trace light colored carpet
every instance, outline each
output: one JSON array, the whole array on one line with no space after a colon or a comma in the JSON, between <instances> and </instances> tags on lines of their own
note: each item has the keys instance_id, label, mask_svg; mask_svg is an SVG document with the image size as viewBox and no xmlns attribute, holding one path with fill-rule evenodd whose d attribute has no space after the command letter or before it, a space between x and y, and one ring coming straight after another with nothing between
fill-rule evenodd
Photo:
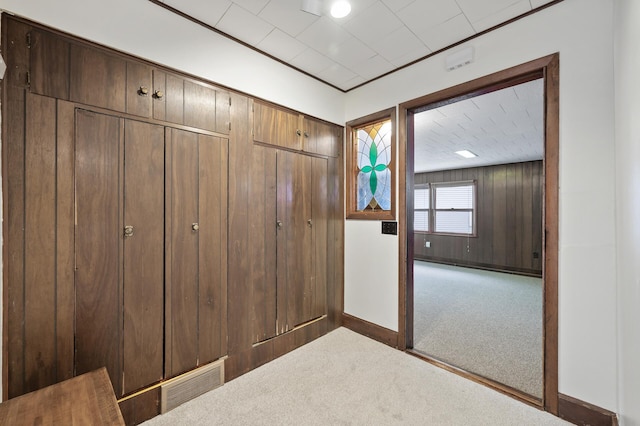
<instances>
[{"instance_id":1,"label":"light colored carpet","mask_svg":"<svg viewBox=\"0 0 640 426\"><path fill-rule=\"evenodd\" d=\"M414 261L414 349L463 369L497 381L540 398L542 394L543 362L542 357L542 279L425 262Z\"/></svg>"},{"instance_id":2,"label":"light colored carpet","mask_svg":"<svg viewBox=\"0 0 640 426\"><path fill-rule=\"evenodd\" d=\"M144 426L215 425L435 425L569 425L563 420L397 350L343 328L340 328L171 411L146 422Z\"/></svg>"}]
</instances>

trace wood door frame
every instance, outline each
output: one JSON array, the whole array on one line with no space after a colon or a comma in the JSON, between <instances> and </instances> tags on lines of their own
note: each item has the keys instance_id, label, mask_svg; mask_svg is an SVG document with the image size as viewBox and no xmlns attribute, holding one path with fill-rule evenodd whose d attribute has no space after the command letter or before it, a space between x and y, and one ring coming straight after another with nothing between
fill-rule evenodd
<instances>
[{"instance_id":1,"label":"wood door frame","mask_svg":"<svg viewBox=\"0 0 640 426\"><path fill-rule=\"evenodd\" d=\"M399 124L398 153L400 160L398 165L399 187L398 207L399 217L405 220L406 226L399 226L399 318L398 347L403 350L411 350L413 343L413 199L411 192L413 187L414 161L413 131L412 120L406 119L411 110L428 104L449 103L507 87L539 77L544 78L544 110L545 132L543 168L544 180L543 199L543 399L531 398L512 388L428 358L426 360L550 412L558 416L558 249L559 127L559 54L555 53L538 59L427 95L399 104Z\"/></svg>"}]
</instances>

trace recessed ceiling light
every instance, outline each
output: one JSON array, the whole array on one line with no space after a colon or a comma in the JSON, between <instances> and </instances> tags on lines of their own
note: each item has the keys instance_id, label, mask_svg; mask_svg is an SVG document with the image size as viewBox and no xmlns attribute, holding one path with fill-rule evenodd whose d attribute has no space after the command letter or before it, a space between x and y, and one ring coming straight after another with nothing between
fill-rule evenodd
<instances>
[{"instance_id":1,"label":"recessed ceiling light","mask_svg":"<svg viewBox=\"0 0 640 426\"><path fill-rule=\"evenodd\" d=\"M465 158L473 158L478 156L472 152L468 150L459 150L461 151L456 151L455 153Z\"/></svg>"},{"instance_id":2,"label":"recessed ceiling light","mask_svg":"<svg viewBox=\"0 0 640 426\"><path fill-rule=\"evenodd\" d=\"M349 2L345 0L338 0L333 3L331 7L331 15L335 18L342 18L348 15L351 10L351 6Z\"/></svg>"}]
</instances>

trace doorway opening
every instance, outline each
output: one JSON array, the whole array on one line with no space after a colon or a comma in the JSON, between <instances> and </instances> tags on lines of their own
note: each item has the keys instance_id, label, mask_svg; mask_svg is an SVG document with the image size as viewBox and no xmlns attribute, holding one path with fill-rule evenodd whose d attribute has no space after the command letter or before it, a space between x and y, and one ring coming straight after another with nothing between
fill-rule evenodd
<instances>
[{"instance_id":1,"label":"doorway opening","mask_svg":"<svg viewBox=\"0 0 640 426\"><path fill-rule=\"evenodd\" d=\"M399 213L407 225L400 228L400 321L399 340L407 351L432 363L557 414L557 322L558 130L558 55L552 55L401 104L399 118L399 130L400 177ZM526 97L528 90L539 91L541 145L531 150L513 149L523 155L490 163L485 146L479 141L475 149L483 154L460 168L438 165L425 166L420 158L418 137L426 121L443 123L442 118L466 107L475 108L505 94L513 100ZM476 347L476 358L485 359L478 364L468 363L474 326L479 333L500 334L533 332L516 343L525 347L523 352L511 351L502 360L494 342L484 347ZM510 374L514 381L502 374L509 359L533 351L534 359L521 359L524 369ZM482 303L482 297L489 297L494 303L495 312L512 311L508 317L481 318L489 309L472 310ZM458 127L453 136L463 139L471 135L468 113L458 111L467 122L451 122ZM532 312L528 319L515 307L517 298L524 299L523 306ZM512 226L491 232L493 221ZM506 328L487 329L487 324L495 324L502 321ZM439 147L444 159L454 146ZM497 207L497 212L489 214L488 202ZM459 312L452 316L444 309L454 307ZM460 287L468 276L471 287ZM526 349L537 341L537 352ZM452 132L441 126L435 133ZM430 150L430 160L435 160L436 150ZM524 294L514 295L513 288L523 290ZM502 349L511 349L513 342L507 342ZM487 115L485 126L491 125L491 117ZM501 138L494 138L490 143L499 144ZM482 289L486 294L472 296ZM501 186L512 185L511 192ZM474 150L473 143L464 149ZM425 281L434 285L425 288ZM448 300L437 300L438 295Z\"/></svg>"}]
</instances>

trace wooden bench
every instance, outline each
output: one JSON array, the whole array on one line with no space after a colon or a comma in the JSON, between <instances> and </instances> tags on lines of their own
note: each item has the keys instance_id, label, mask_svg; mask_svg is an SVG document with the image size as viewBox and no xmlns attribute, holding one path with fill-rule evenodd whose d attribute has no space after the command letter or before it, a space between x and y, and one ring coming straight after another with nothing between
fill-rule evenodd
<instances>
[{"instance_id":1,"label":"wooden bench","mask_svg":"<svg viewBox=\"0 0 640 426\"><path fill-rule=\"evenodd\" d=\"M25 425L63 425L67 426L86 425L125 425L123 418L117 403L111 383L105 368L102 368L6 401L0 404L0 425L10 425L14 426Z\"/></svg>"}]
</instances>

